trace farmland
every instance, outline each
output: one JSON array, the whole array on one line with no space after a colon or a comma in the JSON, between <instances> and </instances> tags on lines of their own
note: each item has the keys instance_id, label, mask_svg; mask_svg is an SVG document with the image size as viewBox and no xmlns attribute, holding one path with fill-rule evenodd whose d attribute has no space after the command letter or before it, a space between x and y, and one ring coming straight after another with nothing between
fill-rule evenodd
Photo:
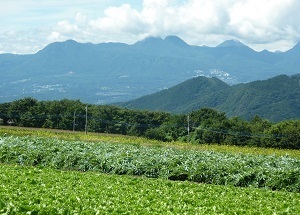
<instances>
[{"instance_id":1,"label":"farmland","mask_svg":"<svg viewBox=\"0 0 300 215\"><path fill-rule=\"evenodd\" d=\"M191 183L189 182L177 182L159 179L150 179L138 177L109 175L91 172L84 173L76 171L58 171L53 169L10 165L2 165L0 167L1 171L0 202L0 213L8 212L8 214L127 214L239 214L299 214L300 210L300 203L299 205L300 194L288 192L277 192L265 190L249 188L238 188L230 186L221 186Z\"/></svg>"},{"instance_id":2,"label":"farmland","mask_svg":"<svg viewBox=\"0 0 300 215\"><path fill-rule=\"evenodd\" d=\"M140 138L124 136L74 133L67 132L0 128L0 159L1 165L0 212L19 213L30 212L34 213L73 214L103 214L107 213L122 214L158 214L164 212L171 214L211 214L230 213L251 214L255 213L264 214L300 214L300 167L299 150L282 150L210 145L191 145L175 142L167 144Z\"/></svg>"}]
</instances>

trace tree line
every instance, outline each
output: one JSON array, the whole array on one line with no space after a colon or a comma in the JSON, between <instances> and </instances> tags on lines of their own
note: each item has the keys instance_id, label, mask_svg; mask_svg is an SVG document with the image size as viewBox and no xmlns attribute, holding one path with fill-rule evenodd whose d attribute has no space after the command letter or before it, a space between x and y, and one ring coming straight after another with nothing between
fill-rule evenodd
<instances>
[{"instance_id":1,"label":"tree line","mask_svg":"<svg viewBox=\"0 0 300 215\"><path fill-rule=\"evenodd\" d=\"M87 121L87 131L92 132L107 133L140 136L163 141L188 141L192 143L203 144L219 144L281 148L296 149L300 149L300 120L289 120L273 123L258 116L253 116L251 120L245 120L239 117L234 117L228 118L224 112L220 112L210 108L204 108L190 112L189 114L172 114L165 112L158 111L132 110L110 105L95 105L82 103L80 100L71 100L65 99L57 101L41 101L31 98L25 98L11 102L0 104L0 124L5 125L69 130L84 131L86 128L86 119Z\"/></svg>"}]
</instances>

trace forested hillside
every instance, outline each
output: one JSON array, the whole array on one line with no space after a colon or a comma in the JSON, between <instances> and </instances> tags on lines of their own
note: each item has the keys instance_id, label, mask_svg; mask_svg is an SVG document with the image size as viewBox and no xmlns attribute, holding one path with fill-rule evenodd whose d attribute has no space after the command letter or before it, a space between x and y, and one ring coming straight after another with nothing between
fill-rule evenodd
<instances>
[{"instance_id":1,"label":"forested hillside","mask_svg":"<svg viewBox=\"0 0 300 215\"><path fill-rule=\"evenodd\" d=\"M230 86L221 81L216 78L197 77L184 82L171 88L127 102L117 104L127 108L166 111L173 113L187 113L205 107L214 108L220 111L224 111L229 117L238 116L248 120L256 114L271 121L279 121L289 119L300 119L300 75L287 76L281 75L262 81L258 81Z\"/></svg>"},{"instance_id":2,"label":"forested hillside","mask_svg":"<svg viewBox=\"0 0 300 215\"><path fill-rule=\"evenodd\" d=\"M238 117L228 118L224 112L219 112L209 108L204 108L192 111L186 114L171 114L166 112L134 110L127 109L114 106L85 104L77 100L43 101L39 101L32 98L25 98L12 102L0 104L0 124L14 126L20 126L59 129L80 131L84 131L87 126L87 132L92 132L111 133L145 137L165 141L188 141L194 143L209 143L235 145L243 145L296 149L300 149L300 120L289 120L273 123L258 116L253 116L249 122ZM212 83L215 83L216 79L212 79Z\"/></svg>"},{"instance_id":3,"label":"forested hillside","mask_svg":"<svg viewBox=\"0 0 300 215\"><path fill-rule=\"evenodd\" d=\"M203 76L191 79L173 87L158 92L147 96L144 96L135 100L123 103L119 103L120 106L123 106L128 108L141 109L156 110L167 111L175 113L185 113L192 110L192 108L189 108L190 104L197 100L198 107L213 107L219 104L222 101L217 101L216 99L212 99L216 93L230 88L230 86L220 80L216 78L207 78Z\"/></svg>"},{"instance_id":4,"label":"forested hillside","mask_svg":"<svg viewBox=\"0 0 300 215\"><path fill-rule=\"evenodd\" d=\"M85 43L85 44L70 40L63 42L57 42L50 44L35 54L25 55L0 54L0 74L1 78L0 89L0 102L7 102L26 97L32 97L42 100L57 99L80 99L85 102L96 104L106 104L131 100L146 95L157 92L162 89L169 88L198 75L203 75L209 77L216 76L227 83L234 84L258 80L262 80L281 74L291 75L299 73L300 44L283 53L275 53L266 51L258 52L237 41L226 41L216 47L198 46L189 45L176 36L167 36L165 39L150 37L131 45L119 43L103 43L99 44Z\"/></svg>"}]
</instances>

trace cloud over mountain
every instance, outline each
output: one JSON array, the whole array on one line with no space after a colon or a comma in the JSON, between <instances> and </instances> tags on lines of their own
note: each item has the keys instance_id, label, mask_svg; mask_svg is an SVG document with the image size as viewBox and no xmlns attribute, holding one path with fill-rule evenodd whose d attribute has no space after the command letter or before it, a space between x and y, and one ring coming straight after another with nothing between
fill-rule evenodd
<instances>
[{"instance_id":1,"label":"cloud over mountain","mask_svg":"<svg viewBox=\"0 0 300 215\"><path fill-rule=\"evenodd\" d=\"M199 45L209 45L214 46L227 39L237 39L257 50L268 49L273 51L279 47L284 51L290 48L300 40L300 27L299 23L300 17L300 1L294 0L216 0L212 1L202 0L188 0L184 1L174 0L146 0L139 2L130 0L124 1L117 0L100 2L93 0L74 0L71 4L64 1L53 1L43 4L39 4L34 1L27 1L17 5L17 0L12 0L5 6L0 1L0 19L9 21L1 24L0 38L2 42L0 46L0 52L16 52L20 53L35 52L51 42L72 39L83 42L92 42L97 43L111 41L118 41L128 43L133 43L148 36L159 36L178 35L190 44ZM10 37L13 32L14 36Z\"/></svg>"}]
</instances>

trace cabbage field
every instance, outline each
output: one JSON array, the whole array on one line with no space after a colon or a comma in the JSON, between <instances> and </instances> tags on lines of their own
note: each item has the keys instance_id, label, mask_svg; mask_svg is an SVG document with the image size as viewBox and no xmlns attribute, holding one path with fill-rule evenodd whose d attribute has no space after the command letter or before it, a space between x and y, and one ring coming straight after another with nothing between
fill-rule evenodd
<instances>
[{"instance_id":1,"label":"cabbage field","mask_svg":"<svg viewBox=\"0 0 300 215\"><path fill-rule=\"evenodd\" d=\"M227 152L222 152L214 150L195 150L177 147L165 147L161 145L150 145L131 142L122 143L120 138L118 143L111 141L90 141L78 139L51 137L31 130L29 135L18 135L0 131L0 213L17 214L151 214L253 214L300 214L300 160L298 156L270 154Z\"/></svg>"},{"instance_id":2,"label":"cabbage field","mask_svg":"<svg viewBox=\"0 0 300 215\"><path fill-rule=\"evenodd\" d=\"M279 214L299 214L300 210L300 203L299 205L300 194L291 192L276 192L263 189L244 188L240 188L229 186L224 186L201 184L186 182L176 182L168 180L158 179L150 179L137 177L110 175L92 172L66 171L62 171L46 168L24 166L8 165L0 164L0 214L152 214L262 214L266 215Z\"/></svg>"}]
</instances>

